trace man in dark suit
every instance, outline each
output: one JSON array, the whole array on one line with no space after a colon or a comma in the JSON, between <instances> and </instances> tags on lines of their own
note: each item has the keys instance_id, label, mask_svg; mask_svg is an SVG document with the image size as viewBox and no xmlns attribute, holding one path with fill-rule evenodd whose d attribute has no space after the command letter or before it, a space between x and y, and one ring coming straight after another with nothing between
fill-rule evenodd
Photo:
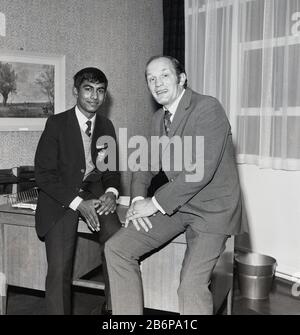
<instances>
[{"instance_id":1,"label":"man in dark suit","mask_svg":"<svg viewBox=\"0 0 300 335\"><path fill-rule=\"evenodd\" d=\"M46 302L47 314L71 314L71 291L72 271L79 215L83 218L92 231L99 234L99 240L102 244L119 229L121 225L116 212L116 199L119 193L120 181L120 175L118 171L101 171L97 168L99 156L96 146L98 138L102 136L109 136L116 140L114 127L110 120L99 114L98 110L106 96L108 82L104 73L96 68L84 68L75 75L73 92L77 100L76 106L69 110L49 117L44 130L39 141L35 156L35 176L39 191L38 203L35 217L36 223L36 230L39 237L45 240L48 268L46 280ZM110 310L110 297L105 258L103 256L103 271L105 283L105 292L108 306Z\"/></svg>"},{"instance_id":2,"label":"man in dark suit","mask_svg":"<svg viewBox=\"0 0 300 335\"><path fill-rule=\"evenodd\" d=\"M111 288L113 314L143 314L143 293L139 261L140 257L160 247L180 233L186 232L187 248L182 267L178 292L180 314L213 314L212 296L209 287L212 271L225 247L227 236L244 232L244 228L241 222L242 208L239 180L234 154L230 126L223 108L215 98L199 94L186 87L187 81L184 69L176 59L168 56L156 56L149 60L146 67L146 78L149 89L153 97L162 107L154 114L151 127L152 138L165 135L168 142L157 156L158 164L155 157L151 157L148 171L133 172L131 189L133 200L127 214L125 227L117 232L106 244L105 249ZM155 191L153 197L147 197L147 190L157 170L163 170L167 178L167 182ZM190 145L169 150L170 144L177 136L183 143L191 139ZM183 156L190 153L190 157L184 158L187 164L178 169L175 165L183 161Z\"/></svg>"}]
</instances>

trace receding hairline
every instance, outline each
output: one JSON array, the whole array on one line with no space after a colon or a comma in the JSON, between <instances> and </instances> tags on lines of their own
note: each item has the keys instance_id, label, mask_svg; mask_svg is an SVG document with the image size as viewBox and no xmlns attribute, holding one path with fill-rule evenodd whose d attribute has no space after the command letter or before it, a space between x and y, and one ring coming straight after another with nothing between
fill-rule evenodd
<instances>
[{"instance_id":1,"label":"receding hairline","mask_svg":"<svg viewBox=\"0 0 300 335\"><path fill-rule=\"evenodd\" d=\"M157 60L163 59L167 61L171 64L174 69L175 67L173 63L172 63L171 59L167 58L169 57L163 56L158 56L150 59L149 60L146 65L146 71L147 69L151 63Z\"/></svg>"},{"instance_id":2,"label":"receding hairline","mask_svg":"<svg viewBox=\"0 0 300 335\"><path fill-rule=\"evenodd\" d=\"M167 57L163 56L159 56L149 60L146 65L145 72L145 77L149 76L148 75L148 68L150 65L152 63L157 60L163 59L167 61L168 61L168 62L171 66L171 67L175 72L176 74L176 68L171 60ZM161 69L164 70L170 70L170 68L163 68L165 69Z\"/></svg>"}]
</instances>

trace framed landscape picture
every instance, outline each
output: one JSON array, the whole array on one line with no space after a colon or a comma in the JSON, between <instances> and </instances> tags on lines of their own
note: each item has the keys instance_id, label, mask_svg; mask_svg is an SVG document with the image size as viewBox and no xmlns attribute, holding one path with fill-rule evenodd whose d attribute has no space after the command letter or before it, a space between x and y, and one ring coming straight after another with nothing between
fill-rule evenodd
<instances>
[{"instance_id":1,"label":"framed landscape picture","mask_svg":"<svg viewBox=\"0 0 300 335\"><path fill-rule=\"evenodd\" d=\"M0 50L0 131L36 131L43 130L46 120L50 115L64 111L65 107L65 55L49 55L23 52L25 51L13 52Z\"/></svg>"}]
</instances>

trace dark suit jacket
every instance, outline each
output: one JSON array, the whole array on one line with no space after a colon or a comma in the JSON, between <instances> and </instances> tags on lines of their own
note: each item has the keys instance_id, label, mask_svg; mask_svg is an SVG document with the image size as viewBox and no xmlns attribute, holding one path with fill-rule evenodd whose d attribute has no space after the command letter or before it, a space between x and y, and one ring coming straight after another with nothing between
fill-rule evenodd
<instances>
[{"instance_id":1,"label":"dark suit jacket","mask_svg":"<svg viewBox=\"0 0 300 335\"><path fill-rule=\"evenodd\" d=\"M182 138L189 135L195 140L196 136L204 136L204 152L200 153L204 156L203 176L201 180L194 182L186 182L186 176L192 174L183 167L180 171L172 170L167 172L162 165L162 158L166 151L162 151L159 161L159 166L163 168L168 179L167 183L160 187L155 193L155 198L168 215L174 215L178 212L187 214L189 220L196 220L200 224L203 231L215 233L230 234L236 234L244 231L242 216L242 208L241 193L232 140L231 128L224 110L217 99L209 96L201 95L187 88L179 104L168 135L170 137L178 135ZM133 197L141 195L145 197L152 178L158 171L151 171L154 162L149 158L151 165L148 172L135 172L133 175L131 189ZM164 128L163 121L164 113L163 109L159 109L153 117L150 135L159 136L164 135ZM196 153L193 149L193 163ZM171 152L171 162L173 157Z\"/></svg>"},{"instance_id":2,"label":"dark suit jacket","mask_svg":"<svg viewBox=\"0 0 300 335\"><path fill-rule=\"evenodd\" d=\"M62 217L69 208L69 204L79 193L85 173L85 159L84 150L80 127L75 112L75 107L65 112L51 116L48 119L44 130L39 141L35 156L35 174L36 182L40 190L35 218L36 224L36 229L39 236L44 236L54 223ZM96 198L100 196L109 187L113 187L119 190L120 186L120 175L118 171L107 171L101 172L97 170L99 176L90 185L89 191L93 193ZM107 135L116 138L115 131L112 122L104 116L97 114L93 134L91 147L92 159L96 167L96 159L97 155L96 144L97 139L101 136Z\"/></svg>"}]
</instances>

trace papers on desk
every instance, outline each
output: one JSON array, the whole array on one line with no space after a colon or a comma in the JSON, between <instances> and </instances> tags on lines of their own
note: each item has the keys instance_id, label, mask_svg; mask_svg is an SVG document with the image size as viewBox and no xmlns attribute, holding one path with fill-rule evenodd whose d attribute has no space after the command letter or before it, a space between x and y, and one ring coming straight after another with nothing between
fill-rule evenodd
<instances>
[{"instance_id":1,"label":"papers on desk","mask_svg":"<svg viewBox=\"0 0 300 335\"><path fill-rule=\"evenodd\" d=\"M36 201L34 202L36 203L32 202L21 202L11 203L11 206L15 208L29 209L35 211L37 206ZM121 205L125 206L129 206L130 202L130 197L128 196L120 196L117 201L118 204Z\"/></svg>"},{"instance_id":2,"label":"papers on desk","mask_svg":"<svg viewBox=\"0 0 300 335\"><path fill-rule=\"evenodd\" d=\"M17 203L10 205L15 208L29 209L35 211L36 209L37 204L31 203Z\"/></svg>"},{"instance_id":3,"label":"papers on desk","mask_svg":"<svg viewBox=\"0 0 300 335\"><path fill-rule=\"evenodd\" d=\"M7 202L13 207L17 208L21 208L35 210L36 208L37 201L38 197L38 189L39 188L36 187L20 192L5 195L7 198Z\"/></svg>"}]
</instances>

